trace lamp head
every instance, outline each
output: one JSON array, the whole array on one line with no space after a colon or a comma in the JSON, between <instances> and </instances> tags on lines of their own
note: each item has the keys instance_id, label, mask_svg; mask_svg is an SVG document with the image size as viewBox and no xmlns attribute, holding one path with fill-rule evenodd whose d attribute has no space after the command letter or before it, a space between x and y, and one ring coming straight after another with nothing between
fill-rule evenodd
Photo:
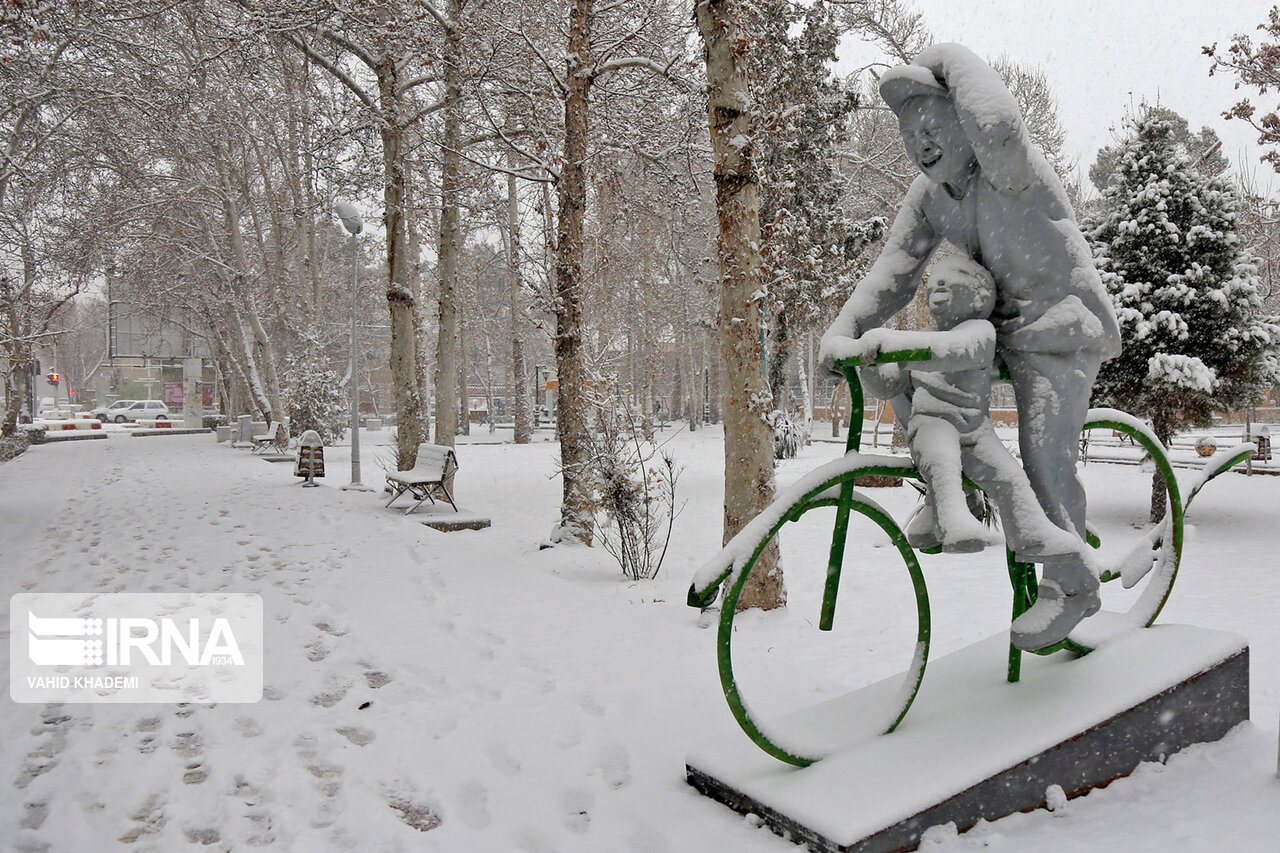
<instances>
[{"instance_id":1,"label":"lamp head","mask_svg":"<svg viewBox=\"0 0 1280 853\"><path fill-rule=\"evenodd\" d=\"M334 206L334 211L341 221L344 228L352 235L359 235L363 229L363 220L361 214L353 204L343 200L338 200Z\"/></svg>"}]
</instances>

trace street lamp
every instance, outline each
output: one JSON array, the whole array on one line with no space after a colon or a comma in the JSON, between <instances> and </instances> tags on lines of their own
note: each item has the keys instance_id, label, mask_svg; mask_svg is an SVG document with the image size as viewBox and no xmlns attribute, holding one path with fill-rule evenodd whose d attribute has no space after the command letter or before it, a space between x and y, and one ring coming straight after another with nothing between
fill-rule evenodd
<instances>
[{"instance_id":1,"label":"street lamp","mask_svg":"<svg viewBox=\"0 0 1280 853\"><path fill-rule=\"evenodd\" d=\"M350 339L350 359L349 364L351 435L351 483L343 489L367 491L371 488L361 483L361 470L359 436L357 337L358 236L363 230L362 216L355 206L348 202L340 200L335 203L334 210L351 238L352 251L351 262L352 288Z\"/></svg>"}]
</instances>

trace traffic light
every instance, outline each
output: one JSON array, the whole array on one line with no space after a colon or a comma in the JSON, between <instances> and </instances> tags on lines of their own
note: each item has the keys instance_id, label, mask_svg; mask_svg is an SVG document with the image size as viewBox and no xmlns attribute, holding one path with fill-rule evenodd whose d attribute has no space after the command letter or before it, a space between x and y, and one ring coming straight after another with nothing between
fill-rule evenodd
<instances>
[{"instance_id":1,"label":"traffic light","mask_svg":"<svg viewBox=\"0 0 1280 853\"><path fill-rule=\"evenodd\" d=\"M56 372L51 372L47 375L47 379L50 384L56 387L60 380L60 374Z\"/></svg>"}]
</instances>

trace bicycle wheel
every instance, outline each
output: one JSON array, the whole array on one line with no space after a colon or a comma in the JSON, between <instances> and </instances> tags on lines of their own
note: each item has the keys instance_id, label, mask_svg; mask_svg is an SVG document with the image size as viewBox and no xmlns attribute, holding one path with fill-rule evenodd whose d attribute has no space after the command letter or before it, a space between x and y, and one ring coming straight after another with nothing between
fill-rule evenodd
<instances>
[{"instance_id":1,"label":"bicycle wheel","mask_svg":"<svg viewBox=\"0 0 1280 853\"><path fill-rule=\"evenodd\" d=\"M829 630L840 576L848 516L853 511L869 519L889 536L909 572L916 603L916 641L913 656L892 706L886 712L884 734L893 731L904 717L917 694L927 661L930 637L930 620L927 590L917 557L897 524L880 506L853 488L857 476L876 474L919 477L906 459L864 457L854 453L812 471L795 486L780 495L777 501L739 534L720 553L729 566L713 575L698 573L704 579L690 590L690 604L708 604L719 584L727 581L720 617L717 647L718 667L724 695L737 722L750 739L766 753L795 766L807 766L824 756L786 742L787 737L756 718L742 695L733 671L732 643L737 602L750 572L762 553L787 522L795 521L817 508L835 507L838 512L824 599L822 627Z\"/></svg>"},{"instance_id":2,"label":"bicycle wheel","mask_svg":"<svg viewBox=\"0 0 1280 853\"><path fill-rule=\"evenodd\" d=\"M1120 580L1127 589L1146 579L1146 585L1131 606L1124 612L1105 611L1084 621L1070 636L1066 646L1077 652L1086 653L1111 637L1131 629L1151 626L1158 617L1170 595L1180 569L1184 539L1185 513L1194 497L1207 482L1244 460L1252 451L1252 445L1243 445L1218 453L1202 467L1200 475L1191 485L1184 498L1165 447L1145 423L1123 412L1113 409L1090 409L1084 429L1110 428L1131 438L1149 454L1167 488L1168 504L1165 517L1112 567L1101 572L1100 580L1104 583ZM1097 548L1096 536L1091 543Z\"/></svg>"}]
</instances>

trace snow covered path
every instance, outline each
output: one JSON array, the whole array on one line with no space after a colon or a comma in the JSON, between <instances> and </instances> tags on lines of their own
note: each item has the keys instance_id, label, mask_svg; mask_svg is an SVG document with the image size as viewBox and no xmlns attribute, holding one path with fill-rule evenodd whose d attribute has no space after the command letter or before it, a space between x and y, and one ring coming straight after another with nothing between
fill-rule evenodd
<instances>
[{"instance_id":1,"label":"snow covered path","mask_svg":"<svg viewBox=\"0 0 1280 853\"><path fill-rule=\"evenodd\" d=\"M254 705L0 705L0 837L18 851L180 850L701 851L784 851L797 849L697 794L683 782L683 755L701 727L731 725L715 675L714 632L699 629L683 598L693 569L719 546L720 434L708 429L671 444L686 471L679 488L690 501L661 579L629 585L600 549L537 549L555 519L560 484L552 477L553 443L460 447L459 504L494 517L491 530L440 534L382 506L380 495L342 491L349 469L341 448L328 448L326 488L300 490L288 465L267 463L202 436L106 440L36 448L0 469L0 546L7 596L20 592L225 590L261 594L265 612L266 694ZM1069 804L1063 812L1019 815L960 836L937 829L926 850L1273 850L1280 833L1280 782L1275 778L1280 686L1280 573L1276 573L1276 478L1234 478L1208 487L1193 510L1188 562L1164 619L1237 630L1253 642L1254 724ZM812 701L901 667L891 606L895 591L861 581L841 607L864 603L870 622L812 640L827 520L787 540L792 605L784 615L745 618L747 660L774 679L777 706ZM938 655L1007 627L1008 591L989 554L928 560ZM1127 467L1090 465L1086 475L1108 524L1120 530L1139 514L1146 481ZM840 451L825 444L783 467L784 483ZM915 499L905 488L882 495L891 511L904 511ZM367 451L364 482L380 483L375 451ZM853 683L830 673L833 659L854 666ZM0 630L7 650L7 607Z\"/></svg>"},{"instance_id":2,"label":"snow covered path","mask_svg":"<svg viewBox=\"0 0 1280 853\"><path fill-rule=\"evenodd\" d=\"M282 850L679 849L693 826L706 845L732 838L735 849L776 849L777 841L691 793L683 784L678 742L651 750L648 740L671 727L671 668L689 668L705 632L646 629L653 607L614 608L639 596L619 584L604 555L589 552L570 558L586 564L575 575L595 578L587 589L555 578L566 552L536 552L537 535L520 529L440 534L382 507L379 495L299 488L289 466L267 463L199 436L140 440L122 437L37 450L2 468L6 574L10 591L226 591L260 593L266 615L266 693L261 704L209 706L4 705L0 779L12 779L17 795L0 798L0 828L24 850L101 850L115 840L146 849L269 847ZM550 464L549 446L485 448L497 473L533 454L538 468L504 501L553 507L557 486L540 473ZM461 493L474 496L484 470L468 455ZM652 805L655 789L666 791L663 818L636 806L634 788ZM695 613L669 606L661 618L690 624ZM345 481L346 468L333 456L327 486Z\"/></svg>"}]
</instances>

